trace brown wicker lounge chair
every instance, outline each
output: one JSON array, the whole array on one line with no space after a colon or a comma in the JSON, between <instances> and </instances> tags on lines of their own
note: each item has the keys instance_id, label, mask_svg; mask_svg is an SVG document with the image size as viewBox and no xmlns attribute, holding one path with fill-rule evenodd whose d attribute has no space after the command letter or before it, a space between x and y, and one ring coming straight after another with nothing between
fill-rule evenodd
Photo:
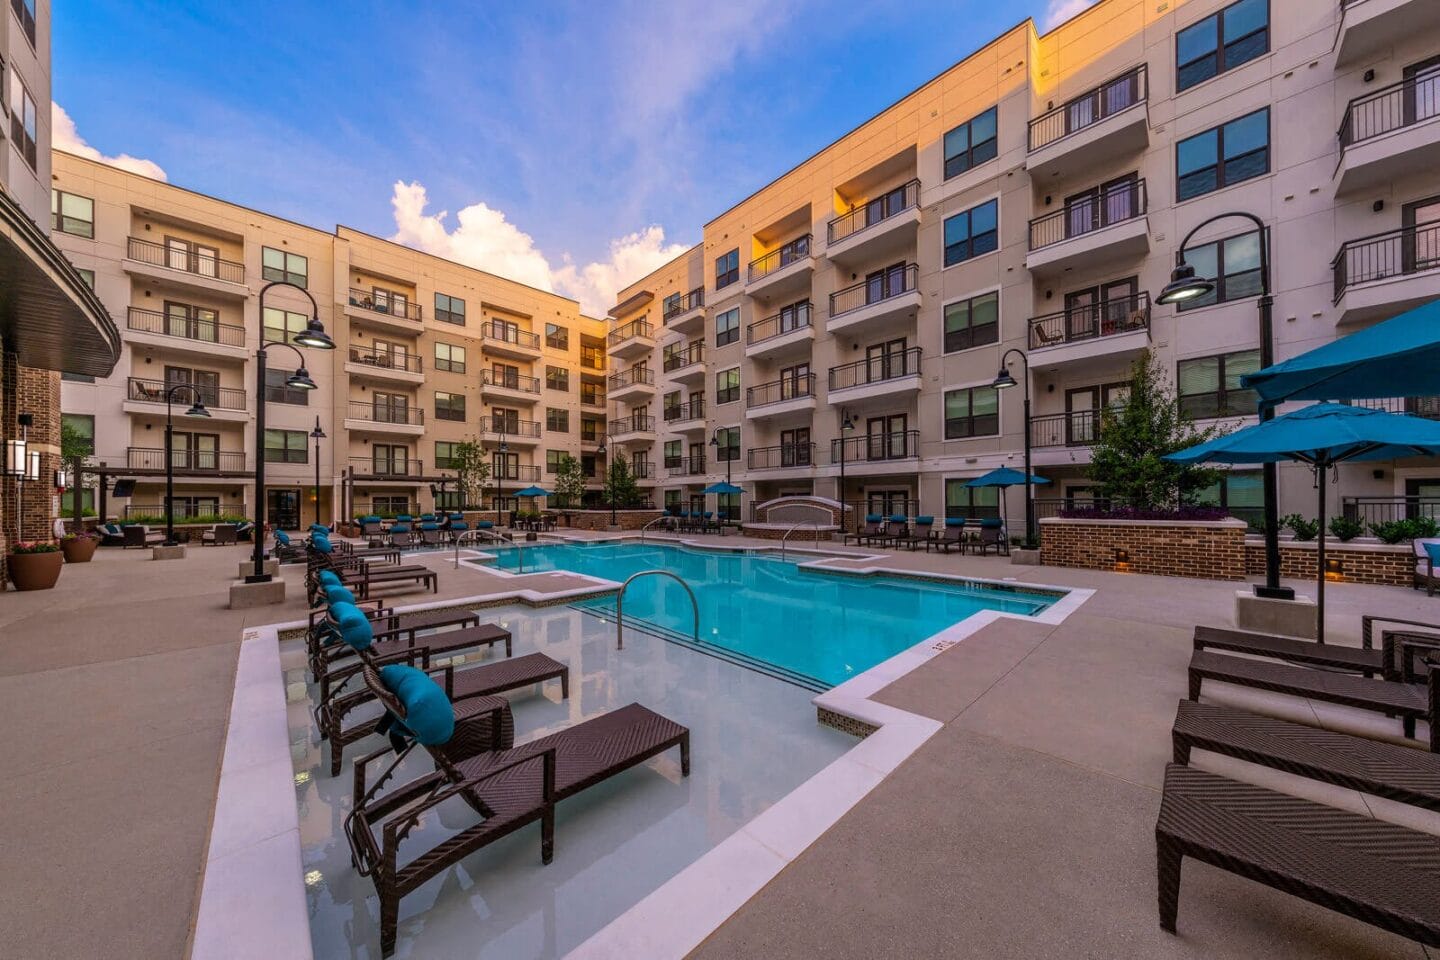
<instances>
[{"instance_id":1,"label":"brown wicker lounge chair","mask_svg":"<svg viewBox=\"0 0 1440 960\"><path fill-rule=\"evenodd\" d=\"M474 611L462 608L453 608L396 614L393 609L383 606L382 600L361 600L356 603L365 613L376 633L386 637L403 639L412 644L419 631L479 625L479 616ZM328 610L320 607L309 614L309 628L306 635L307 655L313 679L318 682L329 663L351 656L348 647L333 642L333 632L328 620Z\"/></svg>"},{"instance_id":2,"label":"brown wicker lounge chair","mask_svg":"<svg viewBox=\"0 0 1440 960\"><path fill-rule=\"evenodd\" d=\"M947 519L941 531L926 544L927 553L931 548L948 553L952 549L958 548L963 554L966 546L965 527L963 521L952 522Z\"/></svg>"},{"instance_id":3,"label":"brown wicker lounge chair","mask_svg":"<svg viewBox=\"0 0 1440 960\"><path fill-rule=\"evenodd\" d=\"M1440 946L1440 838L1346 811L1234 781L1191 767L1172 764L1167 766L1156 836L1159 920L1162 929L1175 934L1182 860L1187 856L1430 946Z\"/></svg>"},{"instance_id":4,"label":"brown wicker lounge chair","mask_svg":"<svg viewBox=\"0 0 1440 960\"><path fill-rule=\"evenodd\" d=\"M863 527L857 532L844 534L843 543L848 544L853 540L857 545L862 545L867 541L877 541L883 534L883 519L876 515L868 515L865 519Z\"/></svg>"},{"instance_id":5,"label":"brown wicker lounge chair","mask_svg":"<svg viewBox=\"0 0 1440 960\"><path fill-rule=\"evenodd\" d=\"M926 545L928 553L928 545L931 539L934 522L933 516L920 516L915 519L913 527L907 531L903 527L892 540L895 547L905 546L913 552L921 544Z\"/></svg>"}]
</instances>

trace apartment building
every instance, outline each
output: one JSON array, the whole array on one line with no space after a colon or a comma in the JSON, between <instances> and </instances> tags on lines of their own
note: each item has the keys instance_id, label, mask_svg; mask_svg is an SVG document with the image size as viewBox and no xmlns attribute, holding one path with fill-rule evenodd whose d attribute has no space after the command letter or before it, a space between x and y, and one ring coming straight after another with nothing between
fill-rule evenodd
<instances>
[{"instance_id":1,"label":"apartment building","mask_svg":"<svg viewBox=\"0 0 1440 960\"><path fill-rule=\"evenodd\" d=\"M604 323L580 314L576 302L341 226L325 232L62 152L54 153L55 236L68 257L89 276L100 299L122 320L122 359L109 377L66 377L61 401L66 423L93 439L95 460L106 467L107 484L86 493L107 517L163 513L166 457L174 468L177 515L252 514L255 456L266 461L266 518L285 528L356 513L412 513L461 505L452 462L456 443L478 440L489 453L494 478L486 506L513 506L516 489L547 483L561 455L574 455L599 486L598 441L604 430ZM307 324L314 308L337 346L334 352L281 347ZM257 349L266 344L264 449L256 450ZM317 387L295 390L286 381L302 364ZM129 498L111 497L116 479L136 481ZM208 418L186 415L196 398L203 402ZM272 287L259 302L266 284L282 280L302 288ZM167 454L164 437L168 417L175 431Z\"/></svg>"},{"instance_id":2,"label":"apartment building","mask_svg":"<svg viewBox=\"0 0 1440 960\"><path fill-rule=\"evenodd\" d=\"M1259 367L1260 252L1265 243L1275 299L1273 349L1281 360L1440 295L1440 17L1432 0L1105 0L1043 36L1027 20L704 225L702 243L621 292L609 318L611 440L636 464L657 464L643 479L669 505L692 502L727 473L752 503L789 493L840 497L866 511L990 517L1001 511L995 490L970 490L965 481L999 466L1021 467L1028 429L1036 471L1054 482L1036 494L1043 512L1091 500L1090 450L1100 428L1099 410L1124 398L1130 364L1150 349L1174 383L1186 412L1203 422L1254 418L1255 399L1238 378ZM1404 497L1440 498L1440 470L1418 461L1341 468L1340 495L1396 505ZM1229 216L1198 230L1184 259L1217 282L1215 293L1179 308L1155 303L1187 233L1219 214L1253 213L1265 226ZM1261 504L1259 471L1236 470L1208 497L1243 514ZM1315 511L1309 471L1281 468L1281 513ZM1386 408L1440 416L1434 398L1393 398ZM1027 391L1033 412L1024 418L1026 390L993 387L1003 363ZM1020 491L1011 491L1008 516L1024 511Z\"/></svg>"}]
</instances>

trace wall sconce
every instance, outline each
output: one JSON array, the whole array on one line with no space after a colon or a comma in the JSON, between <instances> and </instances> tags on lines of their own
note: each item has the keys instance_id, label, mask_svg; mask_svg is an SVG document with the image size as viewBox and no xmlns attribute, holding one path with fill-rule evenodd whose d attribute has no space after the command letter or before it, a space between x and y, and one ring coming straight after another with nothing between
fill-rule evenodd
<instances>
[{"instance_id":1,"label":"wall sconce","mask_svg":"<svg viewBox=\"0 0 1440 960\"><path fill-rule=\"evenodd\" d=\"M57 488L64 489L68 489L70 485L68 472L63 468L55 471L54 476L54 484Z\"/></svg>"},{"instance_id":2,"label":"wall sconce","mask_svg":"<svg viewBox=\"0 0 1440 960\"><path fill-rule=\"evenodd\" d=\"M27 462L24 479L28 481L39 481L41 474L41 453L37 450L29 450L27 453Z\"/></svg>"},{"instance_id":3,"label":"wall sconce","mask_svg":"<svg viewBox=\"0 0 1440 960\"><path fill-rule=\"evenodd\" d=\"M1344 572L1343 560L1336 557L1327 557L1325 563L1325 573L1326 579L1333 580L1342 580Z\"/></svg>"},{"instance_id":4,"label":"wall sconce","mask_svg":"<svg viewBox=\"0 0 1440 960\"><path fill-rule=\"evenodd\" d=\"M1130 559L1128 549L1116 547L1114 551L1115 562L1118 564L1128 564Z\"/></svg>"},{"instance_id":5,"label":"wall sconce","mask_svg":"<svg viewBox=\"0 0 1440 960\"><path fill-rule=\"evenodd\" d=\"M6 475L15 476L23 476L28 462L27 451L27 442L22 439L13 439L4 441L3 471Z\"/></svg>"}]
</instances>

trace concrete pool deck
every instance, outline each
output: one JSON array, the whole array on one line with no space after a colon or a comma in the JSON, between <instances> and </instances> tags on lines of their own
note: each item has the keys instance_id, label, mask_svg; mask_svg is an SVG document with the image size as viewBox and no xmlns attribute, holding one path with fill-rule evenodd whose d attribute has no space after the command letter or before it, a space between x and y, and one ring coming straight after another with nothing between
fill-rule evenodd
<instances>
[{"instance_id":1,"label":"concrete pool deck","mask_svg":"<svg viewBox=\"0 0 1440 960\"><path fill-rule=\"evenodd\" d=\"M1186 865L1177 939L1160 934L1154 915L1153 825L1175 704L1182 696L1192 625L1228 622L1235 584L1017 566L1001 559L900 552L884 562L897 568L1093 588L1096 594L1061 626L993 624L874 696L945 726L695 951L700 958L755 956L1127 956L1424 957L1420 947L1201 865ZM223 607L241 547L191 550L188 561L155 566L144 552L101 551L93 564L66 567L58 590L0 598L0 717L5 721L7 777L0 791L8 816L0 841L26 875L0 892L0 921L16 956L183 957L196 910L242 629L304 616L297 567L284 570L291 594L283 606L236 612ZM1440 602L1404 589L1336 584L1327 591L1329 628L1338 642L1356 643L1361 611L1440 621ZM441 593L401 595L396 603L430 602L516 588L519 578L452 568L448 552L421 560L441 571ZM1291 702L1325 722L1353 722L1343 712ZM564 574L522 578L547 591L566 586ZM1373 810L1382 805L1349 793L1335 800ZM744 537L705 538L718 546L748 545Z\"/></svg>"}]
</instances>

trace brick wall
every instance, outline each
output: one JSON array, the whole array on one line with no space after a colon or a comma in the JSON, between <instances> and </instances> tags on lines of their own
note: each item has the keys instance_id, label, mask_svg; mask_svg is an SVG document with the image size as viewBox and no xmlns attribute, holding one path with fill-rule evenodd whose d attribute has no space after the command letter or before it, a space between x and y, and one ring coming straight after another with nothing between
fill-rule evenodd
<instances>
[{"instance_id":1,"label":"brick wall","mask_svg":"<svg viewBox=\"0 0 1440 960\"><path fill-rule=\"evenodd\" d=\"M570 515L570 528L593 531L604 531L610 528L611 510L574 510L572 511L558 511L557 531L563 531L566 527L564 515ZM616 524L621 530L638 530L662 515L664 511L657 509L645 510L619 510L615 512Z\"/></svg>"},{"instance_id":2,"label":"brick wall","mask_svg":"<svg viewBox=\"0 0 1440 960\"><path fill-rule=\"evenodd\" d=\"M10 544L17 540L52 540L53 475L60 465L60 380L59 373L20 366L14 353L4 352L0 343L0 438L20 438L19 414L29 413L33 420L27 435L29 450L41 452L40 480L19 484L11 477L0 477L0 558L7 557ZM0 590L8 583L4 563L0 561Z\"/></svg>"},{"instance_id":3,"label":"brick wall","mask_svg":"<svg viewBox=\"0 0 1440 960\"><path fill-rule=\"evenodd\" d=\"M1040 521L1042 565L1221 580L1243 580L1246 572L1245 522L1237 520L1209 521L1126 521L1044 518Z\"/></svg>"},{"instance_id":4,"label":"brick wall","mask_svg":"<svg viewBox=\"0 0 1440 960\"><path fill-rule=\"evenodd\" d=\"M1343 582L1406 586L1412 586L1415 560L1412 544L1349 543L1343 544L1327 541L1327 566L1338 560L1339 570L1331 569L1327 578L1333 582ZM1317 547L1316 542L1300 543L1281 541L1281 577L1312 580L1316 577ZM1264 540L1254 539L1245 543L1246 573L1261 575L1265 573Z\"/></svg>"}]
</instances>

